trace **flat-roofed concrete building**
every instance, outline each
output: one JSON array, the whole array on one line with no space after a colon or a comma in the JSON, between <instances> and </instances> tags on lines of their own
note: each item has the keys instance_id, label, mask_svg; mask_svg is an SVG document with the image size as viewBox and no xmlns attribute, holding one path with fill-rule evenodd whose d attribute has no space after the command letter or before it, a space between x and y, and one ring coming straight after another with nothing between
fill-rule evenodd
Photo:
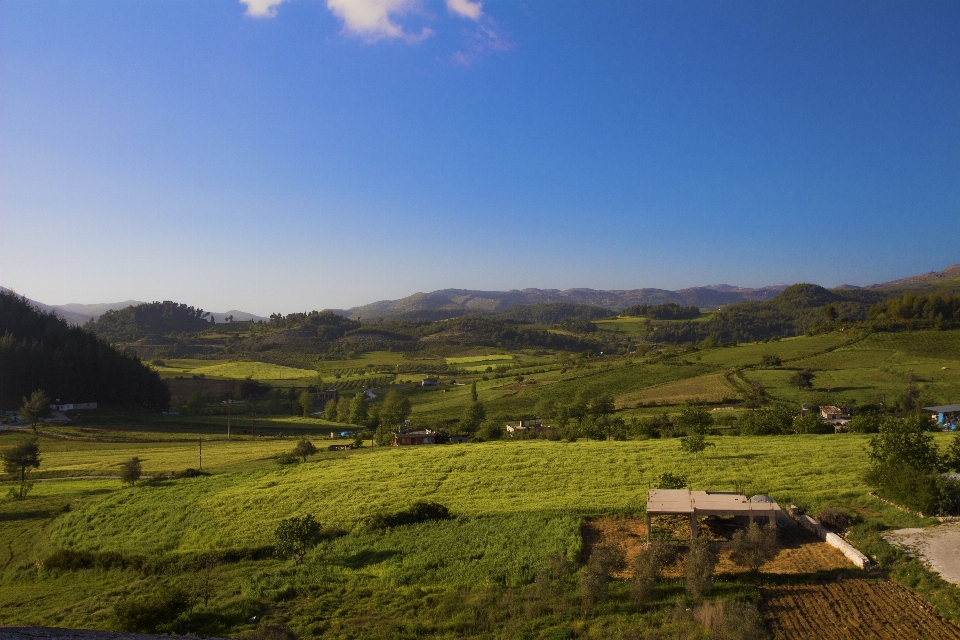
<instances>
[{"instance_id":1,"label":"flat-roofed concrete building","mask_svg":"<svg viewBox=\"0 0 960 640\"><path fill-rule=\"evenodd\" d=\"M692 538L697 538L697 517L702 516L732 516L743 519L747 522L757 518L764 518L769 524L776 525L778 512L782 510L776 502L751 502L744 494L737 492L723 492L693 491L686 489L653 489L648 492L646 515L647 538L649 542L653 516L666 515L684 515L689 516Z\"/></svg>"}]
</instances>

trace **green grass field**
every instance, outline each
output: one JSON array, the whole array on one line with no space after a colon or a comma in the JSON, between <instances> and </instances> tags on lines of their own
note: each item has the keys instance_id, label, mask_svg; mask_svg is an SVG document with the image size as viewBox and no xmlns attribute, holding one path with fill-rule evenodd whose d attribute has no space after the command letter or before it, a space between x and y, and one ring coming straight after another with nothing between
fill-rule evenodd
<instances>
[{"instance_id":1,"label":"green grass field","mask_svg":"<svg viewBox=\"0 0 960 640\"><path fill-rule=\"evenodd\" d=\"M202 376L218 379L231 379L240 380L250 378L266 381L300 379L309 379L317 377L317 371L296 368L256 361L221 361L199 360L165 360L163 366L157 365L151 365L163 377L167 378L185 374Z\"/></svg>"},{"instance_id":2,"label":"green grass field","mask_svg":"<svg viewBox=\"0 0 960 640\"><path fill-rule=\"evenodd\" d=\"M531 440L318 453L306 463L280 467L274 456L293 449L295 434L307 434L323 450L328 432L348 427L312 418L258 415L253 437L253 416L241 413L232 416L233 440L226 441L226 416L115 415L106 410L89 413L84 424L40 428L66 438L41 437L42 464L27 500L0 502L0 624L46 624L115 629L114 607L128 597L162 593L179 586L196 587L198 553L233 549L235 557L216 564L211 603L197 606L187 630L234 636L253 630L252 615L286 623L304 638L465 638L644 637L633 631L669 625L675 605L689 606L679 580L660 588L656 605L646 609L630 604L625 583L614 583L612 601L586 613L576 597L575 579L549 588L535 578L553 553L579 564L583 521L596 515L643 515L647 491L662 472L686 474L692 488L762 493L811 513L832 505L862 514L851 538L881 559L881 570L919 591L944 615L960 620L960 590L937 582L914 561L895 553L877 537L884 528L931 525L866 495L867 435L754 437L712 436L713 446L698 458L681 453L678 439L558 442ZM567 403L584 387L614 396L620 417L676 412L689 400L736 403L738 393L727 377L762 382L772 400L792 403L830 401L880 402L899 396L912 375L923 402L938 404L960 399L960 331L866 335L839 333L664 355L569 358L526 352L491 354L464 351L446 358L378 352L343 360L317 362L325 381L374 379L375 372L401 364L454 363L461 372L443 375L440 389L414 386L426 373L396 375L396 387L410 394L413 425L431 427L460 416L469 403L472 381L489 416L528 416L541 398ZM310 513L331 531L301 566L253 552L274 542L273 532L280 519ZM401 510L418 500L439 501L454 513L451 519L374 531L365 524L368 515ZM125 486L117 479L68 479L79 476L115 476L122 461L138 455L147 475L199 467L199 437L203 437L203 467L211 476ZM148 568L48 569L43 563L55 549L115 552ZM194 360L166 362L190 376L202 369L278 382L269 371L317 372L268 364ZM757 580L729 578L719 582L715 597L758 601ZM797 390L788 380L799 367L816 371L812 390ZM27 436L0 432L0 449ZM511 365L507 373L488 375L485 363ZM778 355L782 366L761 368L763 355ZM936 434L936 442L945 450L954 435ZM843 573L805 579L834 580Z\"/></svg>"},{"instance_id":3,"label":"green grass field","mask_svg":"<svg viewBox=\"0 0 960 640\"><path fill-rule=\"evenodd\" d=\"M4 623L31 624L39 623L112 628L111 607L126 595L191 578L190 571L169 569L154 579L132 570L40 572L33 563L59 548L172 558L213 549L255 548L273 543L273 531L280 518L309 513L345 534L321 543L301 568L273 559L218 566L214 607L226 610L244 603L274 612L303 633L313 628L315 601L339 592L357 610L342 616L370 615L377 609L363 599L397 606L389 594L416 589L424 611L437 611L438 599L527 587L552 553L577 561L581 548L580 528L583 518L606 514L643 514L647 488L664 471L687 474L694 489L734 489L771 495L783 504L796 503L809 512L833 505L873 513L891 526L916 526L920 521L866 495L869 488L863 483L865 436L839 435L762 438L713 437L716 446L698 460L680 452L677 439L621 442L562 442L528 441L397 449L391 448L319 455L304 464L281 468L267 461L268 454L291 447L291 441L210 443L211 476L126 487L117 480L60 480L39 482L25 503L0 503L0 525L4 534L0 604ZM177 443L127 447L104 443L66 443L43 440L44 469L74 472L113 471L116 464L134 453L164 469L195 466L196 448ZM400 509L420 499L442 502L456 515L450 520L377 531L363 526L366 515ZM238 619L234 632L247 627ZM945 447L948 435L936 439ZM330 623L331 611L320 617Z\"/></svg>"}]
</instances>

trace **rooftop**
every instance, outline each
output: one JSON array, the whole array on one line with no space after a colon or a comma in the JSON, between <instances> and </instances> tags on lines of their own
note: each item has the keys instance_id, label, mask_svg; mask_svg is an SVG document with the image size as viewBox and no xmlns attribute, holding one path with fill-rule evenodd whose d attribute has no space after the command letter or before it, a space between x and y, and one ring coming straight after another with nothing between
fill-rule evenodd
<instances>
[{"instance_id":1,"label":"rooftop","mask_svg":"<svg viewBox=\"0 0 960 640\"><path fill-rule=\"evenodd\" d=\"M950 405L935 406L929 407L925 407L922 409L929 411L941 413L960 412L960 404L952 404Z\"/></svg>"},{"instance_id":2,"label":"rooftop","mask_svg":"<svg viewBox=\"0 0 960 640\"><path fill-rule=\"evenodd\" d=\"M647 513L651 515L684 514L711 515L733 515L768 514L772 511L777 511L781 508L774 502L750 502L744 494L735 492L723 492L691 491L687 489L653 489L648 492Z\"/></svg>"}]
</instances>

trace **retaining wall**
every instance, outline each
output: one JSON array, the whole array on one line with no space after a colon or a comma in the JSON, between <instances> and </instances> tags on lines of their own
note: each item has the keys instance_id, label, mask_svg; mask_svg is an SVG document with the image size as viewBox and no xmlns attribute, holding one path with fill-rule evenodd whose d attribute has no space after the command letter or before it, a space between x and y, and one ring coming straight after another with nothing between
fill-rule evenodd
<instances>
[{"instance_id":1,"label":"retaining wall","mask_svg":"<svg viewBox=\"0 0 960 640\"><path fill-rule=\"evenodd\" d=\"M806 515L799 515L795 506L791 505L790 512L797 520L801 526L815 534L822 539L828 544L840 550L853 564L862 569L869 571L872 567L870 559L837 534L828 531L814 519Z\"/></svg>"}]
</instances>

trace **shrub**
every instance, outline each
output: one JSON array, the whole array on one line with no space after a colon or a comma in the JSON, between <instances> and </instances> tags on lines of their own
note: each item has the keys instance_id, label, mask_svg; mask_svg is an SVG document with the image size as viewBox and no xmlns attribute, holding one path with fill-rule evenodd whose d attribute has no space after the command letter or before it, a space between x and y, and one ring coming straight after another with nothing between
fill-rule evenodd
<instances>
[{"instance_id":1,"label":"shrub","mask_svg":"<svg viewBox=\"0 0 960 640\"><path fill-rule=\"evenodd\" d=\"M178 586L156 592L148 596L140 598L128 598L118 603L114 608L114 619L117 627L124 631L153 633L170 630L178 617L192 607L192 599L186 591Z\"/></svg>"},{"instance_id":2,"label":"shrub","mask_svg":"<svg viewBox=\"0 0 960 640\"><path fill-rule=\"evenodd\" d=\"M298 640L296 634L290 629L282 623L266 623L264 620L253 633L247 634L243 637L251 640Z\"/></svg>"},{"instance_id":3,"label":"shrub","mask_svg":"<svg viewBox=\"0 0 960 640\"><path fill-rule=\"evenodd\" d=\"M174 472L171 477L175 479L191 478L204 476L208 476L212 475L208 472L191 468L188 468L184 470L179 472Z\"/></svg>"},{"instance_id":4,"label":"shrub","mask_svg":"<svg viewBox=\"0 0 960 640\"><path fill-rule=\"evenodd\" d=\"M646 546L637 557L634 563L634 576L631 586L631 595L635 601L642 604L650 599L654 588L661 578L663 568L673 562L676 556L676 550L672 545L659 541L653 541Z\"/></svg>"},{"instance_id":5,"label":"shrub","mask_svg":"<svg viewBox=\"0 0 960 640\"><path fill-rule=\"evenodd\" d=\"M780 547L777 537L777 531L775 523L761 527L752 519L746 530L737 531L732 538L731 547L731 560L741 566L747 566L756 573L763 564L774 559L779 553Z\"/></svg>"},{"instance_id":6,"label":"shrub","mask_svg":"<svg viewBox=\"0 0 960 640\"><path fill-rule=\"evenodd\" d=\"M578 586L579 592L585 608L589 610L594 604L606 598L607 587L612 573L622 567L624 563L624 554L619 546L607 545L598 545L593 548L586 566L581 573Z\"/></svg>"},{"instance_id":7,"label":"shrub","mask_svg":"<svg viewBox=\"0 0 960 640\"><path fill-rule=\"evenodd\" d=\"M367 525L372 528L379 529L448 519L451 517L448 508L441 504L433 502L419 501L404 510L392 513L373 515L367 519Z\"/></svg>"},{"instance_id":8,"label":"shrub","mask_svg":"<svg viewBox=\"0 0 960 640\"><path fill-rule=\"evenodd\" d=\"M284 452L276 455L276 459L279 465L286 465L297 464L300 460L294 453L290 452Z\"/></svg>"},{"instance_id":9,"label":"shrub","mask_svg":"<svg viewBox=\"0 0 960 640\"><path fill-rule=\"evenodd\" d=\"M682 489L687 487L687 478L680 474L674 474L669 472L665 472L656 477L655 483L658 489Z\"/></svg>"},{"instance_id":10,"label":"shrub","mask_svg":"<svg viewBox=\"0 0 960 640\"><path fill-rule=\"evenodd\" d=\"M728 602L713 602L702 604L693 610L693 619L711 632L710 637L719 640L761 640L769 637L761 617L755 605L750 603Z\"/></svg>"},{"instance_id":11,"label":"shrub","mask_svg":"<svg viewBox=\"0 0 960 640\"><path fill-rule=\"evenodd\" d=\"M767 354L762 356L760 363L762 367L767 368L777 367L782 365L782 360L780 356L773 354Z\"/></svg>"},{"instance_id":12,"label":"shrub","mask_svg":"<svg viewBox=\"0 0 960 640\"><path fill-rule=\"evenodd\" d=\"M836 530L843 530L853 525L856 519L847 513L837 508L828 507L821 510L816 516L818 521L823 525Z\"/></svg>"},{"instance_id":13,"label":"shrub","mask_svg":"<svg viewBox=\"0 0 960 640\"><path fill-rule=\"evenodd\" d=\"M713 574L717 561L717 553L709 539L701 535L691 542L684 564L685 587L688 594L693 600L698 601L711 591L713 579Z\"/></svg>"}]
</instances>

